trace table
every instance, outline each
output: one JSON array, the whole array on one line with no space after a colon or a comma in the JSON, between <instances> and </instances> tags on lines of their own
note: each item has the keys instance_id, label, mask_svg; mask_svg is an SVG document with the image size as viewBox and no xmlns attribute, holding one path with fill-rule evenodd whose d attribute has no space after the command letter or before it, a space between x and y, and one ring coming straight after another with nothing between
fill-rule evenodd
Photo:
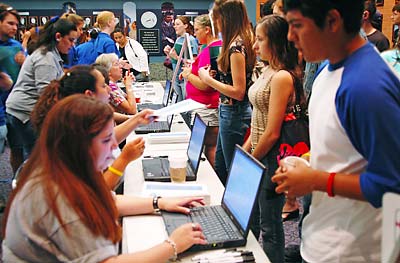
<instances>
[{"instance_id":1,"label":"table","mask_svg":"<svg viewBox=\"0 0 400 263\"><path fill-rule=\"evenodd\" d=\"M154 214L152 215L133 216L123 217L123 224L122 253L131 253L147 249L164 241L167 237L167 233L161 216ZM185 182L189 184L192 183L206 184L211 197L210 204L215 205L221 203L224 188L222 184L209 163L206 159L205 161L201 161L196 182ZM141 195L143 184L144 183L141 158L139 158L128 165L125 171L124 193L128 195ZM167 155L186 151L188 143L166 144L149 144L146 140L146 148L143 156L149 155L153 156L160 155ZM256 261L264 263L270 262L250 230L248 237L247 245L240 249L253 251ZM174 119L171 132L186 132L190 131L179 114ZM192 262L191 258L195 255L210 253L210 251L195 252L189 252L183 253L180 257L180 262ZM128 136L127 141L133 140L137 136L134 132ZM154 84L155 89L160 89L159 84ZM162 94L162 90L157 90L155 94ZM148 100L157 101L156 97ZM142 136L146 139L147 135Z\"/></svg>"}]
</instances>

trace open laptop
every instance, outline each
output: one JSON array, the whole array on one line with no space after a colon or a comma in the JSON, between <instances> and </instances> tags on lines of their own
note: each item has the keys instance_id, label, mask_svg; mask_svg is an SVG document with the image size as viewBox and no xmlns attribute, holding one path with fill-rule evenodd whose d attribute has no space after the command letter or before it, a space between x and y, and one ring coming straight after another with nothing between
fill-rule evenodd
<instances>
[{"instance_id":1,"label":"open laptop","mask_svg":"<svg viewBox=\"0 0 400 263\"><path fill-rule=\"evenodd\" d=\"M194 245L188 251L195 251L242 246L246 245L248 232L250 227L250 221L254 205L256 202L265 167L252 156L243 150L240 146L236 145L228 178L221 205L213 206L204 206L192 208L190 215L162 211L162 215L168 235L169 235L178 227L186 223L199 223L202 228L208 244L204 245Z\"/></svg>"},{"instance_id":2,"label":"open laptop","mask_svg":"<svg viewBox=\"0 0 400 263\"><path fill-rule=\"evenodd\" d=\"M157 133L164 132L170 132L172 124L173 116L174 115L168 115L166 121L158 121L152 122L148 124L143 125L139 125L135 130L135 133L138 134ZM178 99L178 94L173 90L172 92L171 105L176 103Z\"/></svg>"},{"instance_id":3,"label":"open laptop","mask_svg":"<svg viewBox=\"0 0 400 263\"><path fill-rule=\"evenodd\" d=\"M197 178L197 174L200 162L201 155L203 148L205 137L207 127L203 120L196 114L187 151L188 161L186 171L186 181L195 181ZM143 170L145 182L146 181L170 182L169 168L169 164L168 157L158 157L146 158L142 159Z\"/></svg>"},{"instance_id":4,"label":"open laptop","mask_svg":"<svg viewBox=\"0 0 400 263\"><path fill-rule=\"evenodd\" d=\"M157 110L167 106L169 101L169 97L171 96L171 81L167 79L165 89L162 102L161 104L147 103L137 104L137 109L139 112L143 110L144 109L148 109Z\"/></svg>"}]
</instances>

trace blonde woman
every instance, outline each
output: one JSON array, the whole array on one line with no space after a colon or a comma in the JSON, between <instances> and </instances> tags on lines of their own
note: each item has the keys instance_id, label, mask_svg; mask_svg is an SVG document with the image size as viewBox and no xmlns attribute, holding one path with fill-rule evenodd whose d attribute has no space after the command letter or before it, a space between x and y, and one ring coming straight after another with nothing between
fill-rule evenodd
<instances>
[{"instance_id":1,"label":"blonde woman","mask_svg":"<svg viewBox=\"0 0 400 263\"><path fill-rule=\"evenodd\" d=\"M85 61L88 65L94 63L97 57L102 54L109 53L115 53L119 57L120 53L115 43L112 39L110 35L114 31L116 26L118 22L113 13L109 11L103 11L98 14L96 21L96 25L100 30L98 35L93 44L93 48L92 52L88 52L91 54L85 54ZM77 58L80 59L82 58Z\"/></svg>"},{"instance_id":2,"label":"blonde woman","mask_svg":"<svg viewBox=\"0 0 400 263\"><path fill-rule=\"evenodd\" d=\"M195 113L198 113L207 124L207 127L205 143L205 155L214 168L216 144L218 133L218 128L219 124L218 117L218 112L219 92L207 85L199 78L198 73L199 68L209 65L216 65L220 49L222 45L222 41L217 38L213 35L211 21L209 15L202 15L195 18L194 29L195 35L199 43L203 45L199 54L191 65L184 67L181 75L186 81L186 97L207 105L207 108L196 110L192 112L191 123L193 122Z\"/></svg>"}]
</instances>

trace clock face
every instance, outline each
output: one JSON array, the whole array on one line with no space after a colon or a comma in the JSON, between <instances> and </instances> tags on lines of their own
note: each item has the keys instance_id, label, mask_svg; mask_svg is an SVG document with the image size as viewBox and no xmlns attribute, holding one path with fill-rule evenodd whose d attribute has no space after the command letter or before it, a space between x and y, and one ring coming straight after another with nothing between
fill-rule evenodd
<instances>
[{"instance_id":1,"label":"clock face","mask_svg":"<svg viewBox=\"0 0 400 263\"><path fill-rule=\"evenodd\" d=\"M141 17L141 21L142 25L146 28L152 28L156 25L157 21L157 17L156 16L153 12L149 11L148 11L144 13L143 13Z\"/></svg>"}]
</instances>

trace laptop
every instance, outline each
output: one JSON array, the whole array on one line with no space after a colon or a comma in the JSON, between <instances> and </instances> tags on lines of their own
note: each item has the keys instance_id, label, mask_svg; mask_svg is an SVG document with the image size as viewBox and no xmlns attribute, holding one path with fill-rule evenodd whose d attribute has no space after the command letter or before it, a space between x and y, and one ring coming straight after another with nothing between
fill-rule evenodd
<instances>
[{"instance_id":1,"label":"laptop","mask_svg":"<svg viewBox=\"0 0 400 263\"><path fill-rule=\"evenodd\" d=\"M169 80L167 80L163 97L162 104L147 103L137 104L137 111L141 111L144 109L148 109L157 110L167 106L169 101L169 98L171 94L171 81Z\"/></svg>"},{"instance_id":2,"label":"laptop","mask_svg":"<svg viewBox=\"0 0 400 263\"><path fill-rule=\"evenodd\" d=\"M207 126L206 125L199 115L196 114L187 151L188 161L186 171L186 181L196 181L201 155L203 148ZM160 157L144 158L143 157L142 161L144 177L145 181L170 182L169 167L169 162L167 156Z\"/></svg>"},{"instance_id":3,"label":"laptop","mask_svg":"<svg viewBox=\"0 0 400 263\"><path fill-rule=\"evenodd\" d=\"M186 223L199 223L202 228L208 244L204 245L194 245L188 251L195 251L224 248L243 246L246 245L248 232L250 227L250 221L254 205L256 202L263 175L265 168L261 163L252 156L243 150L240 146L236 145L228 178L221 205L213 206L204 206L192 208L189 215L162 211L162 215L168 235L169 235L178 227Z\"/></svg>"},{"instance_id":4,"label":"laptop","mask_svg":"<svg viewBox=\"0 0 400 263\"><path fill-rule=\"evenodd\" d=\"M166 121L158 121L152 122L148 124L143 125L139 125L135 130L135 133L138 134L159 133L164 132L170 132L172 124L173 116L174 115L168 115ZM178 99L178 95L176 91L172 91L171 105L176 103Z\"/></svg>"}]
</instances>

